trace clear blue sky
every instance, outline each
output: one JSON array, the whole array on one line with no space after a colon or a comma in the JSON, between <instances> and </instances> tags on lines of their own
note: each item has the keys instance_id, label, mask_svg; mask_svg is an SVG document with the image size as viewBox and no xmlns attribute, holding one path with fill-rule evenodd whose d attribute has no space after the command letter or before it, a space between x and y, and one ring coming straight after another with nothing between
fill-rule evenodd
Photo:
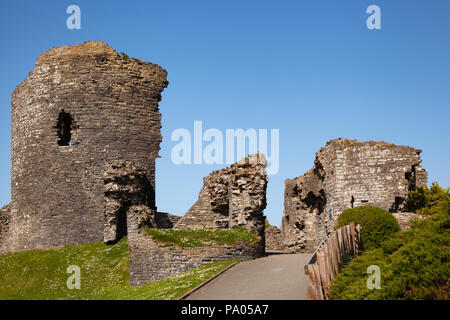
<instances>
[{"instance_id":1,"label":"clear blue sky","mask_svg":"<svg viewBox=\"0 0 450 320\"><path fill-rule=\"evenodd\" d=\"M429 171L429 181L437 180L447 188L450 184L449 160L450 78L450 0L394 1L334 1L261 1L210 0L206 1L17 1L0 2L0 28L2 45L0 53L0 204L7 204L10 198L10 96L15 87L25 79L40 54L54 46L75 44L90 40L101 40L133 57L159 64L168 71L169 87L164 91L161 103L163 144L157 164L157 205L160 210L183 215L195 201L202 184L202 178L221 166L195 165L174 166L169 154L175 143L170 141L171 132L179 127L192 131L194 120L202 120L205 129L263 128L280 130L280 171L270 178L266 214L272 224L280 225L283 206L284 179L301 175L312 167L315 152L329 140L340 137L362 140L382 140L423 149L423 166ZM71 4L80 5L82 13L82 30L66 29L66 8ZM381 30L370 31L366 27L366 9L371 3L381 7Z\"/></svg>"}]
</instances>

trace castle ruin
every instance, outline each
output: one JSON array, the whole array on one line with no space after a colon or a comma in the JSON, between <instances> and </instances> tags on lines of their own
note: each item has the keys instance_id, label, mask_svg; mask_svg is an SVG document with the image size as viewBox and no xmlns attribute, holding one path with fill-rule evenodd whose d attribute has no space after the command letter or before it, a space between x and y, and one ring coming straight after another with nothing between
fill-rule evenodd
<instances>
[{"instance_id":1,"label":"castle ruin","mask_svg":"<svg viewBox=\"0 0 450 320\"><path fill-rule=\"evenodd\" d=\"M3 246L5 251L13 251L45 248L96 241L109 240L110 233L105 226L105 201L103 190L103 173L109 164L116 160L130 161L145 168L148 181L148 205L151 210L156 211L155 200L155 160L158 156L161 141L159 104L161 93L168 84L166 71L157 65L134 59L124 58L103 42L87 42L80 45L57 47L46 52L37 59L35 67L26 80L16 88L12 96L11 123L11 200L9 234Z\"/></svg>"},{"instance_id":2,"label":"castle ruin","mask_svg":"<svg viewBox=\"0 0 450 320\"><path fill-rule=\"evenodd\" d=\"M262 213L266 206L266 192L268 180L266 169L267 161L262 153L258 153L249 156L226 168L220 170L214 171L208 176L204 178L204 184L199 194L198 200L178 222L174 225L174 229L203 229L210 228L215 229L230 228L241 226L256 233L261 238L261 251L264 252L265 223L265 217Z\"/></svg>"},{"instance_id":3,"label":"castle ruin","mask_svg":"<svg viewBox=\"0 0 450 320\"><path fill-rule=\"evenodd\" d=\"M320 243L331 231L339 214L346 209L359 206L370 205L376 206L392 212L401 211L409 190L414 190L418 187L427 185L427 173L420 165L421 161L420 156L421 151L407 146L398 146L382 142L359 142L355 140L337 139L329 142L317 152L313 168L304 175L293 179L286 179L285 184L285 190L284 211L282 219L282 234L285 244L291 251L302 252L313 252Z\"/></svg>"},{"instance_id":4,"label":"castle ruin","mask_svg":"<svg viewBox=\"0 0 450 320\"><path fill-rule=\"evenodd\" d=\"M25 81L16 88L12 96L11 121L11 203L0 209L0 253L49 248L92 242L114 243L128 235L130 284L137 285L157 280L212 261L232 259L248 259L260 256L264 251L264 217L262 213L266 204L266 162L262 155L256 154L213 174L204 189L208 193L210 202L201 210L203 223L196 226L202 228L230 228L241 226L256 233L258 241L247 243L240 240L233 244L188 248L167 245L159 242L145 232L146 228L193 228L191 211L183 218L157 211L155 200L155 161L158 156L161 139L161 116L158 106L162 92L168 85L167 72L158 65L120 55L105 43L91 41L79 45L58 47L45 52L37 59L34 69Z\"/></svg>"},{"instance_id":5,"label":"castle ruin","mask_svg":"<svg viewBox=\"0 0 450 320\"><path fill-rule=\"evenodd\" d=\"M155 161L158 156L161 139L161 117L158 106L162 92L167 86L167 72L157 65L120 55L103 42L87 42L80 45L53 48L38 58L34 69L25 81L17 87L12 96L11 125L11 203L0 209L0 253L49 248L91 242L115 243L124 236L128 236L131 284L138 285L170 276L211 261L231 259L248 259L261 256L265 250L266 225L263 211L266 206L266 190L268 181L265 158L260 152L241 160L227 168L215 171L205 178L197 201L182 218L158 211L155 202ZM420 150L405 146L397 146L383 142L359 142L355 140L335 139L317 152L313 168L303 176L285 182L285 203L281 231L274 227L268 227L269 246L275 250L288 250L292 252L312 252L332 229L340 213L345 209L365 205L374 205L393 212L402 210L408 191L427 184L427 173L420 165ZM254 232L259 240L254 243L239 242L235 244L185 248L160 243L145 232L145 228L202 229L227 229L239 226Z\"/></svg>"},{"instance_id":6,"label":"castle ruin","mask_svg":"<svg viewBox=\"0 0 450 320\"><path fill-rule=\"evenodd\" d=\"M243 159L227 168L213 172L204 179L204 185L196 203L184 216L178 219L172 219L174 229L227 229L240 226L254 232L257 237L255 242L236 241L237 243L225 245L212 244L198 247L181 247L160 243L151 236L146 233L146 228L162 228L158 221L163 215L153 210L147 197L150 186L146 178L145 169L123 161L115 161L104 173L104 193L106 197L105 214L105 241L114 242L118 240L121 228L128 235L130 280L131 285L140 285L183 272L200 265L213 261L236 259L243 260L260 257L265 251L264 234L264 218L263 211L266 205L266 188L268 180L266 174L266 162L263 154L255 154Z\"/></svg>"}]
</instances>

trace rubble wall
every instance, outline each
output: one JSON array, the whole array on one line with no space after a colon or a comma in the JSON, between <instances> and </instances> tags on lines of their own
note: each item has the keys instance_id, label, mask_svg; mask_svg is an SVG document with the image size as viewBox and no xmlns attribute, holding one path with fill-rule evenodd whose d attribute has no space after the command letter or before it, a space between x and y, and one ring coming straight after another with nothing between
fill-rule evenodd
<instances>
[{"instance_id":1,"label":"rubble wall","mask_svg":"<svg viewBox=\"0 0 450 320\"><path fill-rule=\"evenodd\" d=\"M10 225L10 204L7 204L0 209L0 254L1 254L6 252L6 248L4 245L9 233Z\"/></svg>"},{"instance_id":2,"label":"rubble wall","mask_svg":"<svg viewBox=\"0 0 450 320\"><path fill-rule=\"evenodd\" d=\"M198 200L182 218L175 224L174 229L203 229L230 228L241 226L250 231L255 231L261 238L262 244L264 247L264 239L265 217L262 213L266 206L266 192L268 180L266 172L266 161L263 154L258 153L241 160L227 168L215 171L203 179L204 184L199 194Z\"/></svg>"},{"instance_id":3,"label":"rubble wall","mask_svg":"<svg viewBox=\"0 0 450 320\"><path fill-rule=\"evenodd\" d=\"M370 205L376 206L391 212L401 211L409 191L421 186L425 186L427 182L427 173L420 165L421 161L420 156L421 150L406 146L398 146L384 142L359 142L355 140L337 139L328 142L325 146L317 152L313 168L303 176L285 181L285 189L284 212L282 220L282 233L285 244L293 251L313 252L317 246L332 230L336 220L340 213L346 209L359 206Z\"/></svg>"}]
</instances>

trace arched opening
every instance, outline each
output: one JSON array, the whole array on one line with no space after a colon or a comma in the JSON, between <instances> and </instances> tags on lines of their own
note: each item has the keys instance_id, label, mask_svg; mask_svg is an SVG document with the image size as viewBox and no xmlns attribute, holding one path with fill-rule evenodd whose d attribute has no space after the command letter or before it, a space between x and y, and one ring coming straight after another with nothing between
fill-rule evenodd
<instances>
[{"instance_id":1,"label":"arched opening","mask_svg":"<svg viewBox=\"0 0 450 320\"><path fill-rule=\"evenodd\" d=\"M127 226L127 212L130 206L117 202L111 202L107 205L107 209L105 212L105 221L104 238L104 242L108 244L115 244L124 237L127 236L128 231Z\"/></svg>"},{"instance_id":2,"label":"arched opening","mask_svg":"<svg viewBox=\"0 0 450 320\"><path fill-rule=\"evenodd\" d=\"M354 205L355 199L353 195L351 197L351 208L354 208Z\"/></svg>"}]
</instances>

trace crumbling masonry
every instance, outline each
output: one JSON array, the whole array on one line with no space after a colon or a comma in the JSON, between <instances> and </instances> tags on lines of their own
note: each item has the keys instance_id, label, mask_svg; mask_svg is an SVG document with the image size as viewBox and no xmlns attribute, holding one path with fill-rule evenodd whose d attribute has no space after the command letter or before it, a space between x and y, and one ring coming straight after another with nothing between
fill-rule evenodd
<instances>
[{"instance_id":1,"label":"crumbling masonry","mask_svg":"<svg viewBox=\"0 0 450 320\"><path fill-rule=\"evenodd\" d=\"M0 209L0 254L25 250L51 248L67 245L101 241L111 244L128 235L130 265L130 284L138 285L179 273L208 262L229 259L248 259L260 256L264 251L264 217L262 213L266 204L266 162L261 154L251 156L206 178L201 200L202 222L196 227L207 228L231 228L239 225L257 233L259 241L246 243L240 240L233 244L185 248L160 243L145 232L146 228L194 227L192 221L197 221L193 211L183 218L157 211L155 200L155 161L158 156L161 139L161 117L158 106L162 92L168 84L166 71L157 65L121 56L104 42L87 42L80 45L53 48L40 56L28 78L12 94L11 131L12 171L11 177L12 189L11 204Z\"/></svg>"},{"instance_id":2,"label":"crumbling masonry","mask_svg":"<svg viewBox=\"0 0 450 320\"><path fill-rule=\"evenodd\" d=\"M290 180L285 180L285 191L284 212L282 220L282 233L285 245L292 251L312 252L332 229L339 214L346 209L358 206L369 205L377 206L391 212L401 211L409 190L426 185L427 181L427 173L420 165L421 161L420 156L421 151L407 146L398 146L382 142L359 142L355 140L337 139L327 142L326 146L317 152L313 168L303 176Z\"/></svg>"},{"instance_id":3,"label":"crumbling masonry","mask_svg":"<svg viewBox=\"0 0 450 320\"><path fill-rule=\"evenodd\" d=\"M210 261L226 259L246 259L260 256L265 250L265 217L267 178L265 157L261 154L254 154L224 169L212 172L204 181L198 200L182 218L157 211L155 200L155 161L158 156L161 139L161 117L158 106L162 92L168 84L166 71L157 65L121 56L103 42L87 42L80 45L53 48L40 56L28 78L16 88L12 96L11 125L11 204L0 209L0 253L47 248L98 241L114 243L127 234L130 252L130 283L140 284L178 273ZM364 205L375 205L393 212L401 210L408 191L427 184L427 174L420 164L420 150L405 146L397 146L381 142L358 142L354 140L337 139L329 142L317 153L313 168L303 176L285 182L285 203L281 235L276 228L270 229L270 247L276 250L285 250L278 242L281 237L290 251L313 251L331 230L339 214L347 208ZM232 245L214 245L206 247L184 248L159 243L146 233L143 227L186 229L231 228L241 226L257 234L259 241L252 243L239 242Z\"/></svg>"},{"instance_id":4,"label":"crumbling masonry","mask_svg":"<svg viewBox=\"0 0 450 320\"><path fill-rule=\"evenodd\" d=\"M0 209L0 254L6 251L6 248L5 243L9 233L10 213L10 204L7 204Z\"/></svg>"},{"instance_id":5,"label":"crumbling masonry","mask_svg":"<svg viewBox=\"0 0 450 320\"><path fill-rule=\"evenodd\" d=\"M146 202L149 210L156 211L155 200L155 160L158 156L160 140L161 116L158 109L161 93L168 84L165 70L154 64L122 57L103 42L87 42L80 45L57 47L46 52L37 59L35 67L26 80L16 88L12 96L11 122L12 126L11 137L12 168L11 179L12 197L10 213L9 232L3 251L17 251L115 239L114 226L104 226L114 221L113 217L105 216L105 198L103 190L103 175L106 167L117 160L129 161L145 169L148 185L146 191Z\"/></svg>"},{"instance_id":6,"label":"crumbling masonry","mask_svg":"<svg viewBox=\"0 0 450 320\"><path fill-rule=\"evenodd\" d=\"M208 176L204 178L204 184L199 194L198 200L180 220L175 224L174 229L194 229L217 228L232 228L238 226L242 226L250 231L254 231L261 239L261 251L264 252L265 222L265 217L262 213L266 206L266 192L268 180L266 172L266 160L263 154L257 153L239 161L230 167L215 171Z\"/></svg>"},{"instance_id":7,"label":"crumbling masonry","mask_svg":"<svg viewBox=\"0 0 450 320\"><path fill-rule=\"evenodd\" d=\"M213 229L220 228L229 228L239 225L257 233L259 240L253 243L246 243L242 241L229 245L214 245L184 248L168 244L160 243L151 236L146 233L146 228L156 228L160 227L157 222L161 214L152 210L151 201L147 197L150 186L146 177L145 170L130 163L119 161L112 163L104 173L104 192L106 197L105 216L105 242L115 242L120 238L120 234L128 234L129 253L130 283L134 285L139 285L183 272L199 265L213 261L235 259L241 260L259 257L264 251L264 222L262 211L265 206L265 193L267 182L265 171L266 164L263 156L258 154L247 158L227 168L212 173L209 177L205 178L205 185L203 189L227 190L219 195L215 193L201 194L202 203L212 205L196 211L191 211L175 224L175 228ZM219 218L214 210L217 199L216 195L220 197L220 208L223 210ZM228 222L223 222L226 216ZM211 176L218 178L211 180Z\"/></svg>"}]
</instances>

